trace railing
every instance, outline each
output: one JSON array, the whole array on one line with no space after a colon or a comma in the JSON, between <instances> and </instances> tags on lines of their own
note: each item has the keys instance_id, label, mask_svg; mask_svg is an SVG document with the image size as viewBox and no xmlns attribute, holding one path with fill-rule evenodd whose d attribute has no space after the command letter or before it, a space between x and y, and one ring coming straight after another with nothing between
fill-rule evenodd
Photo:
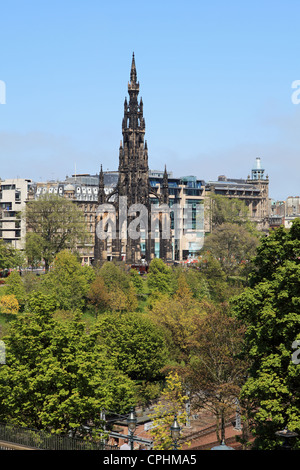
<instances>
[{"instance_id":1,"label":"railing","mask_svg":"<svg viewBox=\"0 0 300 470\"><path fill-rule=\"evenodd\" d=\"M0 441L17 444L35 449L46 450L115 450L115 447L107 445L102 442L97 442L63 436L52 434L48 434L42 431L34 430L26 428L18 428L14 426L0 424Z\"/></svg>"}]
</instances>

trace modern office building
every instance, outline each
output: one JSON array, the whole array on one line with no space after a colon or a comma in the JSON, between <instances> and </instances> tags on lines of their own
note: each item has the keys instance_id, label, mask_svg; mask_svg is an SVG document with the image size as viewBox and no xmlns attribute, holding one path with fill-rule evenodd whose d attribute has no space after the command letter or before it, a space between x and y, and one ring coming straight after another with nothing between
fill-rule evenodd
<instances>
[{"instance_id":1,"label":"modern office building","mask_svg":"<svg viewBox=\"0 0 300 470\"><path fill-rule=\"evenodd\" d=\"M28 179L21 179L17 178L15 179L6 179L1 181L0 192L0 236L6 243L10 243L15 248L20 249L24 249L26 229L26 224L24 218L22 216L28 196L29 189L32 181Z\"/></svg>"}]
</instances>

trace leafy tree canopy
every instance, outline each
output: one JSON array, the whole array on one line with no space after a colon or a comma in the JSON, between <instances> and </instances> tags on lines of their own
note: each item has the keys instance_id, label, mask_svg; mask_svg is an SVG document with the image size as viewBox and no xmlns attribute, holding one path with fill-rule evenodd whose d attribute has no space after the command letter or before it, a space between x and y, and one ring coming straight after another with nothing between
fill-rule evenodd
<instances>
[{"instance_id":1,"label":"leafy tree canopy","mask_svg":"<svg viewBox=\"0 0 300 470\"><path fill-rule=\"evenodd\" d=\"M25 215L28 230L29 228L26 249L28 257L32 262L39 257L39 251L45 265L47 272L56 254L65 249L75 250L78 245L87 241L89 236L81 209L77 207L75 203L60 196L53 194L46 194L35 200L29 201L26 206ZM34 232L34 236L29 233ZM36 243L39 247L34 247Z\"/></svg>"},{"instance_id":2,"label":"leafy tree canopy","mask_svg":"<svg viewBox=\"0 0 300 470\"><path fill-rule=\"evenodd\" d=\"M210 234L206 238L204 244L203 251L209 251L214 257L218 259L223 270L228 275L242 275L249 267L250 261L255 254L259 241L258 237L252 234L243 226L231 223L225 223L220 225Z\"/></svg>"},{"instance_id":3,"label":"leafy tree canopy","mask_svg":"<svg viewBox=\"0 0 300 470\"><path fill-rule=\"evenodd\" d=\"M150 262L149 269L147 279L148 287L151 293L159 292L160 293L169 293L167 294L173 293L176 289L176 284L174 275L171 268L164 263L160 258L155 258Z\"/></svg>"},{"instance_id":4,"label":"leafy tree canopy","mask_svg":"<svg viewBox=\"0 0 300 470\"><path fill-rule=\"evenodd\" d=\"M242 320L246 327L244 354L248 356L251 361L251 366L249 370L249 377L243 389L242 397L253 400L257 436L256 445L260 448L266 448L274 446L274 432L285 426L292 430L300 431L300 397L299 390L300 370L299 365L293 362L292 357L293 350L292 346L295 340L300 340L300 265L299 261L300 221L296 221L290 231L280 228L261 241L254 263L256 270L251 279L251 287L247 288L242 294L232 300L233 309L238 318Z\"/></svg>"},{"instance_id":5,"label":"leafy tree canopy","mask_svg":"<svg viewBox=\"0 0 300 470\"><path fill-rule=\"evenodd\" d=\"M132 403L135 391L133 383L117 366L110 356L110 352L95 342L95 337L86 334L85 326L78 314L69 321L57 321L51 313L37 308L32 313L20 314L17 320L11 323L9 334L4 339L6 347L6 365L0 368L0 420L7 423L65 434L71 430L75 430L90 420L98 427L100 423L99 410L105 408L118 413L124 412Z\"/></svg>"},{"instance_id":6,"label":"leafy tree canopy","mask_svg":"<svg viewBox=\"0 0 300 470\"><path fill-rule=\"evenodd\" d=\"M98 320L93 333L97 336L100 343L105 345L110 351L120 370L124 371L129 377L135 380L144 380L151 381L156 380L162 377L161 370L165 364L166 358L166 350L165 341L162 333L144 314L136 313L110 313L105 315L101 315Z\"/></svg>"},{"instance_id":7,"label":"leafy tree canopy","mask_svg":"<svg viewBox=\"0 0 300 470\"><path fill-rule=\"evenodd\" d=\"M254 269L250 279L250 284L254 285L258 282L264 279L270 280L278 267L288 260L292 261L299 265L300 261L300 219L296 219L290 229L287 229L282 226L275 230L270 232L269 236L262 238L258 247L257 248L257 253L253 260Z\"/></svg>"},{"instance_id":8,"label":"leafy tree canopy","mask_svg":"<svg viewBox=\"0 0 300 470\"><path fill-rule=\"evenodd\" d=\"M256 230L253 224L250 220L250 215L249 210L244 201L237 198L229 198L225 196L212 193L209 199L209 206L207 207L207 211L210 215L212 227L213 231L217 227L225 223L233 224L242 225L246 228L251 232L255 232Z\"/></svg>"},{"instance_id":9,"label":"leafy tree canopy","mask_svg":"<svg viewBox=\"0 0 300 470\"><path fill-rule=\"evenodd\" d=\"M3 239L0 239L0 270L2 270L23 266L25 262L23 254L19 250L15 249L12 245L3 241Z\"/></svg>"},{"instance_id":10,"label":"leafy tree canopy","mask_svg":"<svg viewBox=\"0 0 300 470\"><path fill-rule=\"evenodd\" d=\"M80 264L79 260L76 255L67 250L62 250L56 257L54 261L54 266L51 271L45 274L40 286L40 290L45 293L49 294L57 300L58 308L66 310L82 310L85 306L87 302L87 297L91 282L95 279L95 273L92 267Z\"/></svg>"}]
</instances>

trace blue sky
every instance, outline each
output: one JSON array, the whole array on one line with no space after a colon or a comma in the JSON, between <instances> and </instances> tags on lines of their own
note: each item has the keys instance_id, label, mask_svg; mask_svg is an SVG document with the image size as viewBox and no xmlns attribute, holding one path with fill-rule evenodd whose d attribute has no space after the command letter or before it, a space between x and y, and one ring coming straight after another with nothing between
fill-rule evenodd
<instances>
[{"instance_id":1,"label":"blue sky","mask_svg":"<svg viewBox=\"0 0 300 470\"><path fill-rule=\"evenodd\" d=\"M140 92L143 99L150 169L163 169L164 165L177 176L192 174L207 181L217 179L220 174L233 178L247 177L258 155L270 179L270 198L279 199L300 194L300 105L292 103L292 82L300 79L300 0L246 1L224 0L200 1L154 0L147 2L136 1L66 0L12 0L2 3L0 11L0 78L6 85L6 104L0 104L0 178L26 177L37 181L62 178L75 172L96 174L102 162L104 169L117 169L123 107L130 71L132 52L135 53Z\"/></svg>"}]
</instances>

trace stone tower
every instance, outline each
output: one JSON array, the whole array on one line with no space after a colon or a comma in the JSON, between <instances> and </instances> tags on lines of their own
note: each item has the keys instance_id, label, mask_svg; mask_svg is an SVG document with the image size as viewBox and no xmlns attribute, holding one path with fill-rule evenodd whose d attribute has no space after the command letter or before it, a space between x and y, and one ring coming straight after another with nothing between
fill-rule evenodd
<instances>
[{"instance_id":1,"label":"stone tower","mask_svg":"<svg viewBox=\"0 0 300 470\"><path fill-rule=\"evenodd\" d=\"M107 259L125 260L129 264L139 264L143 259L149 262L154 258L154 241L151 236L151 202L150 195L157 198L160 203L168 203L168 182L165 176L161 196L150 185L149 176L147 140L145 142L145 120L143 114L143 103L142 98L138 99L139 91L139 83L137 79L137 74L134 54L133 53L130 74L130 80L128 87L129 101L125 97L124 106L124 116L122 122L122 131L123 139L120 143L119 152L118 182L115 188L109 195L105 195L102 167L99 178L99 204L112 204L115 209L115 235L112 239L110 245L108 240L101 240L95 233L95 261L103 261ZM170 257L168 243L164 242L160 251L160 256L165 259Z\"/></svg>"}]
</instances>

